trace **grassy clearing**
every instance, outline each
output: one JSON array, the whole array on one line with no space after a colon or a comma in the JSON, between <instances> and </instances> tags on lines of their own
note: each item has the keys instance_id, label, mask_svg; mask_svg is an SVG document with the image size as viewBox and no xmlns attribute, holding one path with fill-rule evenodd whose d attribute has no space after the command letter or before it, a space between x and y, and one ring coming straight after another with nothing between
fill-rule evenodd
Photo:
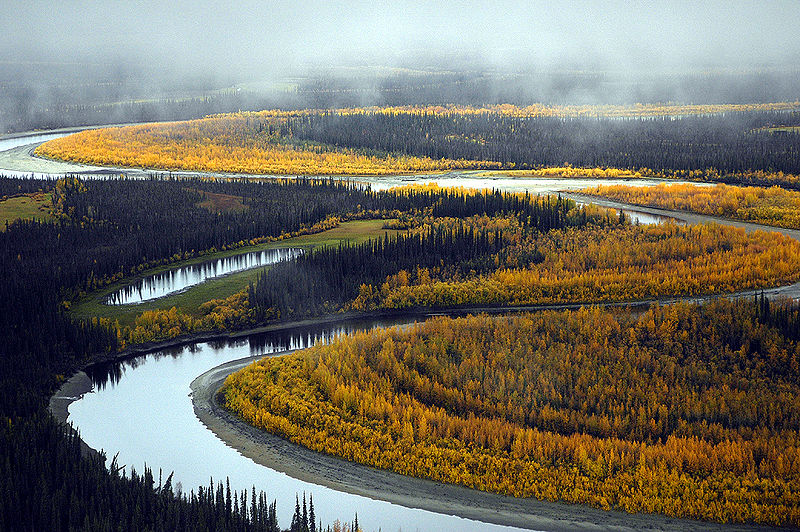
<instances>
[{"instance_id":1,"label":"grassy clearing","mask_svg":"<svg viewBox=\"0 0 800 532\"><path fill-rule=\"evenodd\" d=\"M0 231L4 231L7 223L9 224L18 219L24 219L49 220L53 217L50 207L52 204L52 194L39 192L32 194L28 194L9 198L4 200L0 200Z\"/></svg>"},{"instance_id":2,"label":"grassy clearing","mask_svg":"<svg viewBox=\"0 0 800 532\"><path fill-rule=\"evenodd\" d=\"M249 207L242 202L243 198L239 196L203 191L199 191L195 189L187 189L202 194L204 199L196 205L212 212L224 212L245 211Z\"/></svg>"},{"instance_id":3,"label":"grassy clearing","mask_svg":"<svg viewBox=\"0 0 800 532\"><path fill-rule=\"evenodd\" d=\"M318 246L335 245L345 242L359 243L383 235L386 231L383 227L385 220L360 220L342 223L339 227L320 233L302 236L281 241L236 249L203 256L148 270L138 277L129 278L92 293L73 305L71 314L77 318L101 317L119 321L122 326L133 324L136 317L146 310L169 309L173 307L195 317L200 317L198 308L201 304L213 299L225 298L243 289L250 282L255 280L263 268L254 268L202 283L181 293L134 305L106 305L101 302L110 294L137 279L165 271L229 256L267 249L294 247L310 248Z\"/></svg>"}]
</instances>

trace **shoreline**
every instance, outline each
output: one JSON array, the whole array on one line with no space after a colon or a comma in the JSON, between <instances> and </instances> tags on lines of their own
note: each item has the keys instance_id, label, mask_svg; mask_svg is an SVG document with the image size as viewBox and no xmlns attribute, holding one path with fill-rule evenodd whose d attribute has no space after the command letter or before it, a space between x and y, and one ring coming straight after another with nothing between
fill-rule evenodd
<instances>
[{"instance_id":1,"label":"shoreline","mask_svg":"<svg viewBox=\"0 0 800 532\"><path fill-rule=\"evenodd\" d=\"M253 356L229 362L211 369L194 379L191 384L193 409L198 419L222 441L256 463L284 473L294 478L344 492L438 513L453 515L482 522L529 529L562 532L574 530L665 530L714 531L789 530L784 528L745 524L725 524L670 517L656 514L630 514L617 510L607 511L589 506L560 502L542 501L530 498L517 498L395 473L313 451L249 425L222 407L218 401L218 392L227 375L263 357ZM267 356L281 356L294 351L285 351Z\"/></svg>"},{"instance_id":2,"label":"shoreline","mask_svg":"<svg viewBox=\"0 0 800 532\"><path fill-rule=\"evenodd\" d=\"M716 216L697 213L690 211L672 210L619 201L602 196L595 196L578 192L563 191L560 195L570 199L593 203L601 207L620 208L637 211L642 213L673 218L677 220L692 224L713 223L744 229L748 232L759 230L777 232L800 241L800 229L796 229L779 226L775 226Z\"/></svg>"},{"instance_id":3,"label":"shoreline","mask_svg":"<svg viewBox=\"0 0 800 532\"><path fill-rule=\"evenodd\" d=\"M755 525L730 525L673 518L651 514L628 514L618 511L609 512L586 506L509 497L402 475L357 464L315 452L259 430L240 421L216 404L215 396L225 377L236 368L236 363L244 365L264 356L258 356L232 362L209 370L192 382L192 399L196 417L224 442L256 462L299 479L338 490L411 507L492 523L544 530L588 530L603 529L626 530L789 530ZM57 421L67 424L69 405L94 389L91 380L83 369L99 364L119 362L168 348L206 341L238 339L261 333L367 318L412 317L426 318L437 315L463 315L482 312L492 314L574 309L584 306L599 306L609 308L645 308L654 303L699 302L721 298L752 297L762 293L775 297L800 297L800 282L770 288L700 296L666 297L647 300L598 303L578 303L520 306L387 310L368 313L344 313L290 322L272 324L240 331L201 332L172 339L133 346L122 352L105 354L76 372L50 397L49 410ZM646 207L590 197L596 203L606 206L632 207L642 212L667 216L690 223L714 222L752 230L776 231L800 241L800 231L677 211ZM99 454L81 439L81 449L84 454ZM218 378L209 383L208 374L229 369L228 374L217 373ZM563 193L566 197L583 195L572 193Z\"/></svg>"}]
</instances>

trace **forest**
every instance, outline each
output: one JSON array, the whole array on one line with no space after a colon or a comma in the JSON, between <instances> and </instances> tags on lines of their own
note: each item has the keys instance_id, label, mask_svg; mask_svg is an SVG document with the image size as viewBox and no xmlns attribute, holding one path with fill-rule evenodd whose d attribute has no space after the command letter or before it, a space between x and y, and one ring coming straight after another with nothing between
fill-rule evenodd
<instances>
[{"instance_id":1,"label":"forest","mask_svg":"<svg viewBox=\"0 0 800 532\"><path fill-rule=\"evenodd\" d=\"M493 218L435 219L404 234L378 242L316 250L290 263L278 264L266 271L248 291L247 304L255 309L259 319L309 316L342 308L362 310L414 308L442 308L649 300L663 296L694 295L762 288L795 280L800 272L796 266L800 250L795 240L776 233L758 232L747 234L742 230L717 225L685 226L670 224L638 227L618 218L587 216L585 212L565 218L565 224L537 231L510 216Z\"/></svg>"},{"instance_id":2,"label":"forest","mask_svg":"<svg viewBox=\"0 0 800 532\"><path fill-rule=\"evenodd\" d=\"M761 187L741 187L718 184L712 187L704 187L686 184L661 184L651 187L633 187L621 185L592 187L581 191L582 193L610 198L627 203L673 210L681 210L762 224L796 229L800 228L800 192L775 186L767 188Z\"/></svg>"},{"instance_id":3,"label":"forest","mask_svg":"<svg viewBox=\"0 0 800 532\"><path fill-rule=\"evenodd\" d=\"M0 192L4 195L39 192L52 193L55 216L52 220L14 220L0 234L0 260L4 274L0 280L0 451L0 484L14 488L0 490L0 529L12 531L67 530L275 530L274 511L266 494L257 490L234 496L219 484L178 495L167 478L157 481L153 472L107 469L103 455L83 455L77 437L66 427L58 425L46 411L47 401L68 374L116 353L120 346L116 330L95 320L75 320L68 314L68 302L93 288L151 266L171 262L214 249L241 246L251 240L279 238L285 233L308 230L331 217L372 209L375 213L429 206L432 195L419 193L374 193L351 184L331 181L301 180L260 183L239 182L183 181L156 178L142 181L60 179L48 180L0 178ZM202 191L239 195L249 208L223 213L206 209Z\"/></svg>"},{"instance_id":4,"label":"forest","mask_svg":"<svg viewBox=\"0 0 800 532\"><path fill-rule=\"evenodd\" d=\"M250 423L318 451L393 471L510 495L587 504L600 507L728 522L752 522L790 526L800 524L800 468L798 382L800 363L798 306L777 307L764 300L751 299L699 305L654 306L640 315L596 308L501 317L435 318L408 328L359 333L282 357L264 359L228 377L223 389L225 405Z\"/></svg>"},{"instance_id":5,"label":"forest","mask_svg":"<svg viewBox=\"0 0 800 532\"><path fill-rule=\"evenodd\" d=\"M219 483L178 494L167 475L104 468L104 456L82 456L77 437L45 414L45 399L74 370L146 341L187 338L199 331L226 331L315 316L407 309L632 301L765 288L799 279L800 243L776 233L743 231L723 226L635 225L625 215L558 197L413 186L377 192L356 181L311 177L266 180L178 178L166 173L146 179L0 179L0 195L50 201L47 218L11 217L0 235L0 327L9 341L0 346L2 428L2 479L30 478L2 495L2 529L275 530L275 502L256 489L236 494ZM341 341L382 348L387 341L408 342L397 357L397 390L347 380L357 361L337 362L319 349L283 361L287 382L313 375L301 386L268 389L292 411L269 411L248 399L269 381L243 380L228 404L250 422L316 449L406 473L514 495L713 520L797 524L795 415L790 377L796 371L797 307L774 308L763 302L651 308L655 334L632 314L594 310L493 320L484 317L419 326L412 342L391 331L374 341L360 336ZM486 107L410 107L232 114L185 123L104 130L62 138L63 157L142 157L104 163L257 172L297 174L369 174L462 169L536 176L656 177L796 186L796 134L775 134L768 128L798 121L792 107L698 108L665 118L678 109L596 109L490 106ZM159 267L328 230L347 220L384 219L384 236L359 243L315 247L296 260L271 266L239 292L200 304L199 317L168 307L141 313L129 327L104 318L75 319L70 306L104 288ZM709 208L725 207L759 222L792 223L793 190L717 186L718 195L694 201ZM463 368L419 339L464 326L463 342L442 353L463 349ZM350 435L297 423L295 406L353 430ZM504 360L477 361L478 345L491 346L506 334L520 345L495 344ZM565 350L539 345L513 327L535 329ZM376 415L366 404L381 405L382 418L363 426L355 415ZM313 529L297 503L292 530ZM526 482L512 485L495 472L510 467ZM667 332L690 331L693 338L667 344ZM660 380L641 383L641 366L658 373ZM723 333L743 329L744 339L719 341ZM720 355L711 361L692 355L714 347ZM739 495L724 501L714 498L731 485ZM103 511L101 501L115 501L116 514ZM590 340L584 322L604 335ZM488 372L475 379L468 364ZM521 361L534 359L543 366L525 368ZM15 515L35 515L22 527ZM605 377L592 389L591 372ZM745 328L753 314L760 328ZM673 353L679 343L692 353ZM605 358L615 355L614 373Z\"/></svg>"},{"instance_id":6,"label":"forest","mask_svg":"<svg viewBox=\"0 0 800 532\"><path fill-rule=\"evenodd\" d=\"M199 331L241 329L265 323L320 316L329 313L361 313L375 310L557 304L649 300L664 297L689 296L765 288L797 280L800 248L795 240L776 233L744 231L724 226L632 225L626 218L592 206L577 207L574 202L557 197L540 197L494 192L471 192L425 187L396 188L394 193L431 198L431 206L389 220L383 237L359 243L316 247L292 261L274 264L238 293L203 303L194 315L173 307L142 311L131 324L119 325L102 319L98 322L114 330L121 348L135 343L174 338Z\"/></svg>"},{"instance_id":7,"label":"forest","mask_svg":"<svg viewBox=\"0 0 800 532\"><path fill-rule=\"evenodd\" d=\"M669 108L620 116L602 108L590 111L540 107L398 107L303 111L269 111L211 116L193 121L85 131L47 142L36 149L37 155L93 164L164 169L264 174L376 175L466 169L535 170L550 167L609 168L654 175L676 176L688 172L698 178L763 184L769 181L795 183L800 170L800 135L771 132L774 125L799 125L800 116L791 103L783 106L753 106L725 112L714 112L715 107L683 109L688 114L658 114L677 110Z\"/></svg>"}]
</instances>

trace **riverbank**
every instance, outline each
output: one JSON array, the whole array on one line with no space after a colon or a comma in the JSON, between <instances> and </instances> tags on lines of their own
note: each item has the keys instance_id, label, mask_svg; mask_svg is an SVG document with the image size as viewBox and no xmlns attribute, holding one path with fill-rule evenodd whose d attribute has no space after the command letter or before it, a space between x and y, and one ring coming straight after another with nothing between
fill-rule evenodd
<instances>
[{"instance_id":1,"label":"riverbank","mask_svg":"<svg viewBox=\"0 0 800 532\"><path fill-rule=\"evenodd\" d=\"M184 335L171 339L137 344L117 353L97 355L92 363L79 370L68 379L50 399L50 412L61 423L67 422L69 404L79 399L84 394L92 391L92 384L84 370L93 365L125 361L162 350L203 342L234 340L265 333L307 328L327 324L333 324L368 318L387 319L403 317L425 319L432 316L445 315L454 317L472 314L502 314L556 310L573 310L593 305L605 308L634 309L645 309L653 304L671 304L679 302L702 302L724 297L732 298L755 297L762 294L771 299L800 299L800 281L792 284L761 290L749 290L737 292L688 297L667 297L647 300L594 303L582 302L544 305L488 307L473 307L449 309L411 309L375 311L368 313L350 312L289 322L276 323L239 331L207 331Z\"/></svg>"},{"instance_id":2,"label":"riverbank","mask_svg":"<svg viewBox=\"0 0 800 532\"><path fill-rule=\"evenodd\" d=\"M690 224L715 223L743 229L748 232L759 230L777 232L800 241L800 229L796 229L760 224L715 216L700 214L688 211L671 210L628 203L610 199L600 196L594 196L580 193L566 192L561 195L567 198L586 203L593 203L602 207L633 210L647 214L672 218Z\"/></svg>"},{"instance_id":3,"label":"riverbank","mask_svg":"<svg viewBox=\"0 0 800 532\"><path fill-rule=\"evenodd\" d=\"M298 479L348 493L386 501L404 506L502 525L549 531L594 530L664 530L715 531L776 530L770 527L709 523L649 514L629 514L618 511L606 511L585 506L504 496L408 476L366 466L315 452L248 425L223 408L218 401L218 392L228 375L263 357L256 356L225 363L202 374L191 383L193 408L198 419L218 437L241 454L257 463L284 473ZM293 351L287 351L271 356L280 356Z\"/></svg>"}]
</instances>

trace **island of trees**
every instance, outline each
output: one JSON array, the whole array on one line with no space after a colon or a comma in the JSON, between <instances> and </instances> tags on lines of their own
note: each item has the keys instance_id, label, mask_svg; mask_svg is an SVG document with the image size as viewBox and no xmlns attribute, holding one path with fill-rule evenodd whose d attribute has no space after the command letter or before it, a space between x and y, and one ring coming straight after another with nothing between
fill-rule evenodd
<instances>
[{"instance_id":1,"label":"island of trees","mask_svg":"<svg viewBox=\"0 0 800 532\"><path fill-rule=\"evenodd\" d=\"M564 168L564 162L591 175L598 170L642 175L699 178L722 181L797 185L800 163L797 134L777 134L770 128L776 124L798 126L797 103L724 107L630 108L626 110L498 106L478 107L392 107L327 110L270 111L216 115L197 120L86 131L47 142L36 149L37 155L93 164L175 170L194 170L256 174L301 174L374 175L464 169L500 169L508 171L546 171L549 167Z\"/></svg>"},{"instance_id":2,"label":"island of trees","mask_svg":"<svg viewBox=\"0 0 800 532\"><path fill-rule=\"evenodd\" d=\"M266 358L228 377L222 392L225 405L248 422L319 452L398 472L515 496L565 501L634 512L652 512L725 522L750 522L797 526L800 521L800 449L798 445L800 356L798 307L776 308L765 301L725 301L703 306L683 304L652 308L640 315L591 308L508 317L435 318L409 328L359 333L280 358Z\"/></svg>"}]
</instances>

